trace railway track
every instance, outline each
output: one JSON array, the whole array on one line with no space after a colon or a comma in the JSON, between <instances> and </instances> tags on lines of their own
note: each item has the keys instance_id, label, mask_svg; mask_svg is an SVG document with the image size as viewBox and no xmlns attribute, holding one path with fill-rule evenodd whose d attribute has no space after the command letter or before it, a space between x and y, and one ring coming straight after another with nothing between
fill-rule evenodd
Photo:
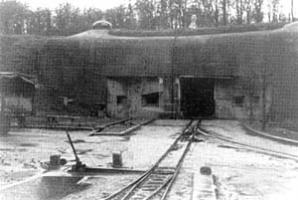
<instances>
[{"instance_id":1,"label":"railway track","mask_svg":"<svg viewBox=\"0 0 298 200\"><path fill-rule=\"evenodd\" d=\"M211 133L202 128L198 126L198 130L197 128L198 133L206 136L209 137L215 138L226 143L230 143L233 147L237 148L241 148L260 153L266 154L272 156L289 159L293 160L298 161L298 156L296 155L291 154L282 152L276 151L269 149L264 148L253 145L247 144L230 139L217 133Z\"/></svg>"},{"instance_id":2,"label":"railway track","mask_svg":"<svg viewBox=\"0 0 298 200\"><path fill-rule=\"evenodd\" d=\"M141 126L146 125L154 121L156 119L144 120L137 120L132 118L128 118L126 119L117 121L95 127L93 131L88 135L91 136L97 136L95 135L102 136L120 136L125 135L140 128Z\"/></svg>"},{"instance_id":3,"label":"railway track","mask_svg":"<svg viewBox=\"0 0 298 200\"><path fill-rule=\"evenodd\" d=\"M182 164L184 158L189 149L193 139L194 134L199 122L191 120L185 127L180 135L168 149L152 167L145 173L136 180L131 183L108 197L104 200L140 200L159 199L164 200L171 188L178 174ZM167 159L174 156L173 154L179 155L178 161L174 164L167 165Z\"/></svg>"}]
</instances>

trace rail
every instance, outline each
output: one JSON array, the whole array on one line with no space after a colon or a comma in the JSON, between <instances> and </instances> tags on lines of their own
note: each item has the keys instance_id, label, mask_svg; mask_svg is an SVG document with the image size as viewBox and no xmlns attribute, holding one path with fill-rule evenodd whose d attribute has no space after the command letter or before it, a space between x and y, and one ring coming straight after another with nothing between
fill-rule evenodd
<instances>
[{"instance_id":1,"label":"rail","mask_svg":"<svg viewBox=\"0 0 298 200\"><path fill-rule=\"evenodd\" d=\"M155 119L154 117L153 119L147 120L140 123L134 123L134 119L130 119L122 120L111 123L107 125L105 125L98 129L90 133L89 136L123 136L132 132L138 129L142 126L146 125L154 121ZM123 130L119 131L111 131L105 130L111 128L120 124L126 124L124 123L132 125L131 126Z\"/></svg>"},{"instance_id":2,"label":"rail","mask_svg":"<svg viewBox=\"0 0 298 200\"><path fill-rule=\"evenodd\" d=\"M212 137L217 139L237 146L240 147L253 151L261 153L265 153L265 154L282 158L291 159L297 161L298 161L298 156L292 154L276 151L260 147L248 144L243 143L230 139L224 137L219 134L212 133L212 134L206 130L200 127L198 127L197 131L201 134L206 136L208 137Z\"/></svg>"},{"instance_id":3,"label":"rail","mask_svg":"<svg viewBox=\"0 0 298 200\"><path fill-rule=\"evenodd\" d=\"M161 199L165 199L172 186L174 181L178 174L185 156L188 151L192 141L195 128L198 122L191 120L185 127L180 135L175 140L162 156L158 160L153 166L136 180L132 182L125 187L106 198L103 200L125 200L129 199L144 200L148 200L152 198L157 196ZM188 141L183 150L183 152L178 162L175 167L160 166L160 165L170 153L177 150L176 148L179 142L184 143L182 140L184 138L188 138Z\"/></svg>"}]
</instances>

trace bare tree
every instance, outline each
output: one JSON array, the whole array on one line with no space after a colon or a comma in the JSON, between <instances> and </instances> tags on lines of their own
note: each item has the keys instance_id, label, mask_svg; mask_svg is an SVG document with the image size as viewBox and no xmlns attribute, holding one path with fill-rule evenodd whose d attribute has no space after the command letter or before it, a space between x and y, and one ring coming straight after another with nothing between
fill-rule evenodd
<instances>
[{"instance_id":1,"label":"bare tree","mask_svg":"<svg viewBox=\"0 0 298 200\"><path fill-rule=\"evenodd\" d=\"M143 1L145 0L137 0L135 6L136 10L138 14L139 22L139 27L143 29L152 29L154 28L154 24L155 8L153 0Z\"/></svg>"},{"instance_id":2,"label":"bare tree","mask_svg":"<svg viewBox=\"0 0 298 200\"><path fill-rule=\"evenodd\" d=\"M291 17L292 23L295 19L294 14L294 0L291 0Z\"/></svg>"},{"instance_id":3,"label":"bare tree","mask_svg":"<svg viewBox=\"0 0 298 200\"><path fill-rule=\"evenodd\" d=\"M224 25L227 25L228 21L227 10L228 2L227 1L229 0L222 0L221 5L222 3L222 8L223 22Z\"/></svg>"},{"instance_id":4,"label":"bare tree","mask_svg":"<svg viewBox=\"0 0 298 200\"><path fill-rule=\"evenodd\" d=\"M3 1L1 2L0 3L0 33L9 34L23 34L25 31L25 21L27 20L28 16L29 10L25 4L20 3L16 1Z\"/></svg>"},{"instance_id":5,"label":"bare tree","mask_svg":"<svg viewBox=\"0 0 298 200\"><path fill-rule=\"evenodd\" d=\"M246 23L249 24L251 23L253 14L253 1L251 0L244 0L244 8Z\"/></svg>"},{"instance_id":6,"label":"bare tree","mask_svg":"<svg viewBox=\"0 0 298 200\"><path fill-rule=\"evenodd\" d=\"M215 8L214 11L215 9L214 13L215 25L218 25L219 23L219 13L218 4L218 0L215 0L214 5Z\"/></svg>"},{"instance_id":7,"label":"bare tree","mask_svg":"<svg viewBox=\"0 0 298 200\"><path fill-rule=\"evenodd\" d=\"M235 5L236 13L236 20L237 24L242 24L243 22L244 4L243 6L244 3L243 0L235 0L236 7Z\"/></svg>"},{"instance_id":8,"label":"bare tree","mask_svg":"<svg viewBox=\"0 0 298 200\"><path fill-rule=\"evenodd\" d=\"M277 23L279 19L279 12L278 7L280 2L279 1L281 0L272 0L271 3L272 7L271 5L272 11L271 10L272 16L272 22Z\"/></svg>"},{"instance_id":9,"label":"bare tree","mask_svg":"<svg viewBox=\"0 0 298 200\"><path fill-rule=\"evenodd\" d=\"M254 13L253 17L255 21L255 22L259 23L263 21L263 12L262 8L264 0L254 0Z\"/></svg>"}]
</instances>

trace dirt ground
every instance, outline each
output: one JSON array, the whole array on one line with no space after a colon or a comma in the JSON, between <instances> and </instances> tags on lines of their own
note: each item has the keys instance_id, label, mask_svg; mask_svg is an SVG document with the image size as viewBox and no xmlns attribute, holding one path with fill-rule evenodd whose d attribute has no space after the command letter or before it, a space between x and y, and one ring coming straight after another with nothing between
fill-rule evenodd
<instances>
[{"instance_id":1,"label":"dirt ground","mask_svg":"<svg viewBox=\"0 0 298 200\"><path fill-rule=\"evenodd\" d=\"M149 125L145 126L128 136L123 137L107 136L88 136L89 132L83 131L79 131L69 132L82 162L91 167L111 167L112 161L112 153L118 152L122 153L123 167L127 169L137 169L146 170L156 162L161 154L165 151L179 134L188 121L177 121L173 123L170 121L161 121L157 120ZM41 174L44 170L42 167L44 161L48 161L50 155L58 154L67 159L69 164L74 164L74 157L66 136L65 131L59 131L36 129L14 129L7 136L1 137L0 146L0 181L1 189L4 189L10 185L26 180L31 177ZM102 176L98 178L90 178L84 181L91 182L94 186L89 188L92 190L98 190L97 185L101 183L105 186L105 190L101 190L95 194L98 194L118 189L121 184L126 183L140 174L127 176L127 178L120 176ZM10 198L9 192L5 192L5 195L0 196L4 199L20 199L18 198ZM29 183L35 188L40 178ZM28 199L40 199L40 194L36 196L28 196ZM43 195L42 199L52 199L54 196ZM73 196L68 199L78 199L78 196ZM105 179L109 180L108 186L105 181L100 182ZM118 187L113 181L119 182ZM67 189L62 191L69 191Z\"/></svg>"},{"instance_id":2,"label":"dirt ground","mask_svg":"<svg viewBox=\"0 0 298 200\"><path fill-rule=\"evenodd\" d=\"M252 148L247 148L210 137L202 137L203 141L193 143L183 163L182 168L167 199L179 200L194 199L194 192L199 189L198 183L202 177L200 173L200 167L205 166L211 167L214 177L214 189L218 200L296 200L298 195L297 187L298 181L298 160L276 156L273 152L280 152L284 154L290 154L298 157L298 147L247 134L238 121L218 120L209 121L203 121L203 127L211 133L214 133L233 140L237 142L264 149L262 152ZM0 146L0 179L1 189L6 192L0 195L0 199L40 199L44 200L55 199L61 199L66 200L103 198L126 185L141 174L134 174L127 175L119 174L109 174L93 176L58 177L52 176L34 179L25 183L26 187L21 189L13 188L17 193L10 192L5 187L38 175L42 172L42 161L49 160L49 155L59 154L68 160L69 164L73 163L74 157L64 132L35 129L12 130L7 137L1 137ZM122 152L124 168L129 169L148 169L172 143L187 122L185 121L159 120L138 130L129 136L123 137L100 136L88 137L89 132L71 132L72 138L79 153L81 160L89 166L111 167L112 152ZM29 194L20 191L28 190ZM35 188L34 193L30 188ZM272 153L266 153L266 149Z\"/></svg>"},{"instance_id":3,"label":"dirt ground","mask_svg":"<svg viewBox=\"0 0 298 200\"><path fill-rule=\"evenodd\" d=\"M196 176L199 166L210 166L215 176L218 189L218 199L223 200L260 200L292 200L297 199L298 193L296 187L298 183L298 164L297 160L284 158L238 147L216 139L208 139L206 142L193 145L184 165L184 172ZM204 121L203 124L205 129L209 130L242 143L255 146L274 151L292 154L298 156L298 146L283 144L271 140L249 135L245 133L239 122L233 121Z\"/></svg>"}]
</instances>

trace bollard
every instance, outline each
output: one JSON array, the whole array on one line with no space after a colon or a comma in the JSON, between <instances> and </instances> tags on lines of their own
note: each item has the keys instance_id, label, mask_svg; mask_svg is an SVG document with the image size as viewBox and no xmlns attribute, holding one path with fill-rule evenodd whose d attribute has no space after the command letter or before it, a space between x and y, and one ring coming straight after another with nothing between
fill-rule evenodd
<instances>
[{"instance_id":1,"label":"bollard","mask_svg":"<svg viewBox=\"0 0 298 200\"><path fill-rule=\"evenodd\" d=\"M200 168L200 173L203 175L211 175L212 173L212 171L210 167L204 166Z\"/></svg>"},{"instance_id":2,"label":"bollard","mask_svg":"<svg viewBox=\"0 0 298 200\"><path fill-rule=\"evenodd\" d=\"M60 164L60 155L51 155L50 158L50 165L53 166L59 166Z\"/></svg>"},{"instance_id":3,"label":"bollard","mask_svg":"<svg viewBox=\"0 0 298 200\"><path fill-rule=\"evenodd\" d=\"M119 152L113 152L112 157L113 160L112 165L113 167L118 168L123 166L122 159L122 154Z\"/></svg>"},{"instance_id":4,"label":"bollard","mask_svg":"<svg viewBox=\"0 0 298 200\"><path fill-rule=\"evenodd\" d=\"M61 158L60 161L59 165L60 164L61 165L65 165L67 162L68 161L64 158Z\"/></svg>"}]
</instances>

